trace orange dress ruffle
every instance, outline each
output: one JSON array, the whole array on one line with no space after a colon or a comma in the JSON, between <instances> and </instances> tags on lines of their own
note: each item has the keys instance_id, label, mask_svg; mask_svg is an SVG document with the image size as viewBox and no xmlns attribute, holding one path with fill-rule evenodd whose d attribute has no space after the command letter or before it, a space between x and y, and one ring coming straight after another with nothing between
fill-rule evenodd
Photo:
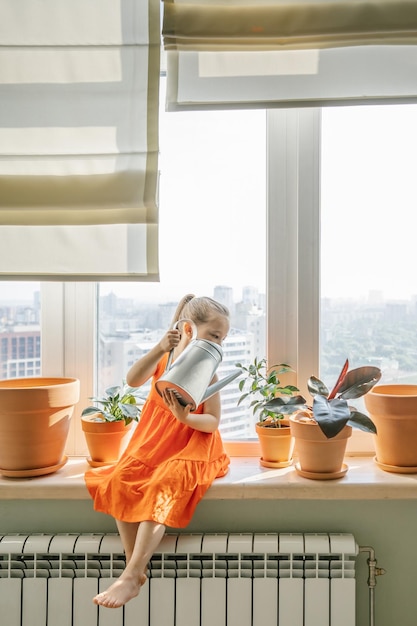
<instances>
[{"instance_id":1,"label":"orange dress ruffle","mask_svg":"<svg viewBox=\"0 0 417 626\"><path fill-rule=\"evenodd\" d=\"M223 476L227 473L230 461L224 450L219 430L209 433L201 432L179 422L166 406L156 389L155 382L164 372L168 356L168 352L159 363L153 379L150 393L142 410L140 420L125 451L116 465L91 469L85 473L85 482L94 502L94 509L126 522L137 522L150 520L175 528L185 527L190 521L197 505L215 478ZM195 412L202 413L202 405Z\"/></svg>"}]
</instances>

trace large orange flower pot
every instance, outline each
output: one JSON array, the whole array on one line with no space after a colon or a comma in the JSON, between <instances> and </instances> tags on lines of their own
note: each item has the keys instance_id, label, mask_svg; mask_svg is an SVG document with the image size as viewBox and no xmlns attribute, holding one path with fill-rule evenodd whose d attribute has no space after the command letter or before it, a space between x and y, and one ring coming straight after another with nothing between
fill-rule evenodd
<instances>
[{"instance_id":1,"label":"large orange flower pot","mask_svg":"<svg viewBox=\"0 0 417 626\"><path fill-rule=\"evenodd\" d=\"M389 384L391 385L377 385L365 395L364 399L367 410L377 429L377 434L373 436L376 452L376 462L383 470L400 473L417 473L417 385Z\"/></svg>"},{"instance_id":2,"label":"large orange flower pot","mask_svg":"<svg viewBox=\"0 0 417 626\"><path fill-rule=\"evenodd\" d=\"M90 455L88 461L90 465L94 467L109 464L113 464L117 462L126 445L129 432L133 422L125 426L124 420L108 422L100 419L100 413L82 417L82 427Z\"/></svg>"},{"instance_id":3,"label":"large orange flower pot","mask_svg":"<svg viewBox=\"0 0 417 626\"><path fill-rule=\"evenodd\" d=\"M0 380L0 473L10 477L18 477L33 476L52 473L65 464L64 452L74 405L79 401L80 387L79 379L73 378L64 378L35 377Z\"/></svg>"}]
</instances>

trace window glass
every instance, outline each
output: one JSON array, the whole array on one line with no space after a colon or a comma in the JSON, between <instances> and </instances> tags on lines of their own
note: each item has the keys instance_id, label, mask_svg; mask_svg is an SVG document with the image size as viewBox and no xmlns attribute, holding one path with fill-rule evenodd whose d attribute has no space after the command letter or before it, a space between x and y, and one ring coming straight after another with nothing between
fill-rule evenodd
<instances>
[{"instance_id":1,"label":"window glass","mask_svg":"<svg viewBox=\"0 0 417 626\"><path fill-rule=\"evenodd\" d=\"M41 322L40 284L36 282L5 281L1 282L0 298L0 379L18 378L41 375L41 355L40 350Z\"/></svg>"},{"instance_id":2,"label":"window glass","mask_svg":"<svg viewBox=\"0 0 417 626\"><path fill-rule=\"evenodd\" d=\"M334 383L345 359L349 358L351 368L369 364L382 369L382 382L417 383L417 352L415 348L417 335L417 284L415 278L417 263L417 249L415 243L415 211L417 203L417 187L415 181L415 171L417 136L417 105L327 108L322 113L321 245L321 317L320 366L321 377L329 386Z\"/></svg>"},{"instance_id":3,"label":"window glass","mask_svg":"<svg viewBox=\"0 0 417 626\"><path fill-rule=\"evenodd\" d=\"M231 312L231 330L223 345L224 357L218 371L220 377L230 372L238 361L247 362L256 355L265 356L266 211L266 111L220 111L167 113L162 108L160 115L160 283L101 283L99 291L98 378L99 392L122 381L131 365L155 344L169 326L178 301L187 293L211 296L227 305ZM225 440L254 437L254 418L250 412L237 406L239 395L237 381L222 389L222 413L221 432ZM165 102L162 83L161 103Z\"/></svg>"}]
</instances>

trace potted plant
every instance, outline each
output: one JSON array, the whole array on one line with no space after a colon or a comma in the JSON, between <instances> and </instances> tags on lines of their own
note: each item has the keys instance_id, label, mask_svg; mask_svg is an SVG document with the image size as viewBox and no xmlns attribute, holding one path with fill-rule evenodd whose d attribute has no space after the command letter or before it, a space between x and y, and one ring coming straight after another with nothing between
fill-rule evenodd
<instances>
[{"instance_id":1,"label":"potted plant","mask_svg":"<svg viewBox=\"0 0 417 626\"><path fill-rule=\"evenodd\" d=\"M290 419L291 431L294 437L299 460L296 469L300 474L308 478L330 479L342 477L348 469L343 463L348 438L352 435L352 427L371 433L376 434L376 427L370 418L349 404L349 400L356 399L368 393L381 377L381 372L379 368L371 366L364 366L349 371L349 363L347 359L331 392L323 382L313 375L308 381L308 389L313 398L313 405L294 414Z\"/></svg>"},{"instance_id":2,"label":"potted plant","mask_svg":"<svg viewBox=\"0 0 417 626\"><path fill-rule=\"evenodd\" d=\"M300 390L295 386L290 384L282 385L278 376L293 371L289 365L280 364L268 370L266 358L259 359L255 357L254 361L246 366L240 363L235 364L244 372L244 377L239 382L239 390L243 392L238 401L238 406L247 399L252 399L248 407L252 409L253 415L257 415L258 420L255 426L261 448L262 456L260 460L261 465L267 467L286 467L292 463L294 443L289 426L288 415L305 405L305 399L299 395L293 395Z\"/></svg>"},{"instance_id":3,"label":"potted plant","mask_svg":"<svg viewBox=\"0 0 417 626\"><path fill-rule=\"evenodd\" d=\"M90 454L87 462L94 467L115 463L119 458L124 446L133 421L138 421L144 399L139 396L136 389L124 384L120 386L114 386L106 389L104 397L95 397L89 398L97 404L85 408L81 413L82 427Z\"/></svg>"}]
</instances>

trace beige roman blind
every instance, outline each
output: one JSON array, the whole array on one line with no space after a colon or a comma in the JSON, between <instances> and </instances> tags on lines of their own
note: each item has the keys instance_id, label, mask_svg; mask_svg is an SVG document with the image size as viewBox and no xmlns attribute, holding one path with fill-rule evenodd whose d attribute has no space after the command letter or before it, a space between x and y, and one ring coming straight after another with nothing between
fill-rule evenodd
<instances>
[{"instance_id":1,"label":"beige roman blind","mask_svg":"<svg viewBox=\"0 0 417 626\"><path fill-rule=\"evenodd\" d=\"M0 0L0 279L11 278L67 280L158 280L158 208L157 204L159 76L160 72L160 0Z\"/></svg>"},{"instance_id":2,"label":"beige roman blind","mask_svg":"<svg viewBox=\"0 0 417 626\"><path fill-rule=\"evenodd\" d=\"M417 43L417 3L413 0L165 0L163 33L165 48L177 50L242 50L305 49L360 45Z\"/></svg>"},{"instance_id":3,"label":"beige roman blind","mask_svg":"<svg viewBox=\"0 0 417 626\"><path fill-rule=\"evenodd\" d=\"M359 104L373 102L398 102L415 101L417 93L416 83L417 55L417 0L165 0L163 26L164 47L167 51L167 109L197 108L319 106L330 104Z\"/></svg>"}]
</instances>

